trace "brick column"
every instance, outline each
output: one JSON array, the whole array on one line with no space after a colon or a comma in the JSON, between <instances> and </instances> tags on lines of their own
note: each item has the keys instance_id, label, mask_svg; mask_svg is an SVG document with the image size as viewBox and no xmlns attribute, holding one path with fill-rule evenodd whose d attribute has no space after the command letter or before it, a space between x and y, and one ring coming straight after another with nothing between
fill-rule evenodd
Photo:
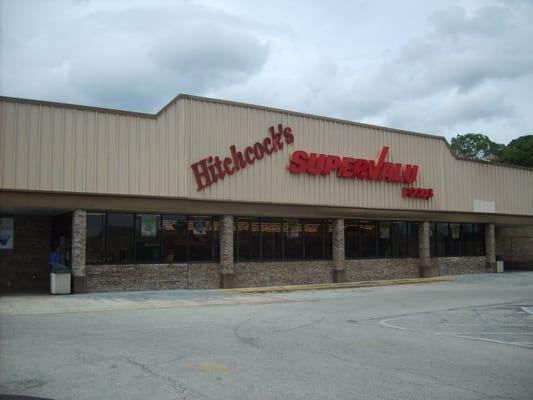
<instances>
[{"instance_id":1,"label":"brick column","mask_svg":"<svg viewBox=\"0 0 533 400\"><path fill-rule=\"evenodd\" d=\"M344 224L344 219L336 219L333 221L332 244L333 272L333 281L336 283L340 283L345 282L345 247Z\"/></svg>"},{"instance_id":2,"label":"brick column","mask_svg":"<svg viewBox=\"0 0 533 400\"><path fill-rule=\"evenodd\" d=\"M221 220L220 229L220 263L221 285L222 288L234 288L234 272L233 268L234 264L233 255L233 216L228 215L224 215Z\"/></svg>"},{"instance_id":3,"label":"brick column","mask_svg":"<svg viewBox=\"0 0 533 400\"><path fill-rule=\"evenodd\" d=\"M497 272L496 264L496 260L495 229L494 224L485 224L485 240L486 258L486 262L487 272Z\"/></svg>"},{"instance_id":4,"label":"brick column","mask_svg":"<svg viewBox=\"0 0 533 400\"><path fill-rule=\"evenodd\" d=\"M85 292L85 278L86 256L86 210L74 210L72 217L72 276L72 293L81 293Z\"/></svg>"},{"instance_id":5,"label":"brick column","mask_svg":"<svg viewBox=\"0 0 533 400\"><path fill-rule=\"evenodd\" d=\"M432 276L431 260L430 253L430 223L426 221L419 223L418 234L419 263L419 277L427 277Z\"/></svg>"}]
</instances>

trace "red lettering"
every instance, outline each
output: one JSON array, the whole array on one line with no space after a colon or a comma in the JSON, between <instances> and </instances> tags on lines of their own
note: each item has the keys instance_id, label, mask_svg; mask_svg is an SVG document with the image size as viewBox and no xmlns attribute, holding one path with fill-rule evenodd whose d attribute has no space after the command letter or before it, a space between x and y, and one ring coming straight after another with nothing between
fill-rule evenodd
<instances>
[{"instance_id":1,"label":"red lettering","mask_svg":"<svg viewBox=\"0 0 533 400\"><path fill-rule=\"evenodd\" d=\"M290 144L292 144L294 141L294 136L292 133L292 129L289 127L285 127L284 131L283 129L284 140L285 138L285 143Z\"/></svg>"},{"instance_id":2,"label":"red lettering","mask_svg":"<svg viewBox=\"0 0 533 400\"><path fill-rule=\"evenodd\" d=\"M219 156L205 158L191 165L198 189L201 190L220 180L224 179L226 175L231 175L250 164L262 159L266 155L270 155L283 147L284 142L291 145L294 141L294 135L290 127L284 128L282 124L278 124L276 133L274 126L269 128L270 135L266 137L261 141L254 143L254 145L246 147L242 152L237 150L235 144L229 147L231 155L222 160ZM308 157L304 151L305 156L297 156L295 166L299 168L299 162L304 162L304 171L307 166L306 162Z\"/></svg>"},{"instance_id":3,"label":"red lettering","mask_svg":"<svg viewBox=\"0 0 533 400\"><path fill-rule=\"evenodd\" d=\"M256 144L255 142L253 149L256 161L257 160L261 160L264 156L265 151L261 143L257 142Z\"/></svg>"},{"instance_id":4,"label":"red lettering","mask_svg":"<svg viewBox=\"0 0 533 400\"><path fill-rule=\"evenodd\" d=\"M378 153L375 160L372 162L370 162L369 173L369 179L373 180L377 180L380 174L381 170L383 166L384 160L388 152L388 147L384 146L383 146Z\"/></svg>"},{"instance_id":5,"label":"red lettering","mask_svg":"<svg viewBox=\"0 0 533 400\"><path fill-rule=\"evenodd\" d=\"M290 172L294 174L298 174L305 171L307 167L307 161L309 157L307 152L299 150L291 153L289 157L289 163L287 168Z\"/></svg>"},{"instance_id":6,"label":"red lettering","mask_svg":"<svg viewBox=\"0 0 533 400\"><path fill-rule=\"evenodd\" d=\"M388 162L384 162L380 173L378 179L381 180L391 181L391 180L393 176L393 164Z\"/></svg>"},{"instance_id":7,"label":"red lettering","mask_svg":"<svg viewBox=\"0 0 533 400\"><path fill-rule=\"evenodd\" d=\"M263 147L265 151L266 154L268 155L272 154L273 150L274 149L269 149L268 144L269 146L272 142L270 138L271 137L266 137L263 141Z\"/></svg>"},{"instance_id":8,"label":"red lettering","mask_svg":"<svg viewBox=\"0 0 533 400\"><path fill-rule=\"evenodd\" d=\"M322 173L324 175L329 175L331 171L332 170L337 169L341 164L341 158L337 156L329 155L326 158L324 166Z\"/></svg>"},{"instance_id":9,"label":"red lettering","mask_svg":"<svg viewBox=\"0 0 533 400\"><path fill-rule=\"evenodd\" d=\"M312 175L318 175L322 173L324 167L326 156L327 155L322 154L318 155L317 153L310 153L309 155L309 159L307 163L307 173L308 173Z\"/></svg>"},{"instance_id":10,"label":"red lettering","mask_svg":"<svg viewBox=\"0 0 533 400\"><path fill-rule=\"evenodd\" d=\"M232 175L235 171L235 169L231 167L230 166L232 162L232 159L228 157L226 157L223 162L223 164L224 170L227 175Z\"/></svg>"},{"instance_id":11,"label":"red lettering","mask_svg":"<svg viewBox=\"0 0 533 400\"><path fill-rule=\"evenodd\" d=\"M401 169L402 165L400 163L397 163L393 164L393 170L391 182L400 182L402 178L401 177Z\"/></svg>"},{"instance_id":12,"label":"red lettering","mask_svg":"<svg viewBox=\"0 0 533 400\"><path fill-rule=\"evenodd\" d=\"M218 177L223 180L225 176L225 172L222 166L222 162L218 156L217 155L214 159L214 164L217 170Z\"/></svg>"},{"instance_id":13,"label":"red lettering","mask_svg":"<svg viewBox=\"0 0 533 400\"><path fill-rule=\"evenodd\" d=\"M402 181L409 184L415 182L417 176L418 166L416 165L404 164L406 165L403 165L401 170L402 174Z\"/></svg>"},{"instance_id":14,"label":"red lettering","mask_svg":"<svg viewBox=\"0 0 533 400\"><path fill-rule=\"evenodd\" d=\"M231 145L230 148L231 154L235 168L235 171L239 171L241 168L245 168L247 164L243 157L242 153L240 151L236 151L236 149L235 145Z\"/></svg>"},{"instance_id":15,"label":"red lettering","mask_svg":"<svg viewBox=\"0 0 533 400\"><path fill-rule=\"evenodd\" d=\"M255 160L255 158L252 158L253 152L254 154L254 150L251 146L247 146L244 151L245 157L246 162L249 164L253 164Z\"/></svg>"},{"instance_id":16,"label":"red lettering","mask_svg":"<svg viewBox=\"0 0 533 400\"><path fill-rule=\"evenodd\" d=\"M281 133L276 133L274 127L270 127L269 129L271 134L273 147L273 151L276 152L277 152L278 149L282 149L283 147L283 143L281 140Z\"/></svg>"},{"instance_id":17,"label":"red lettering","mask_svg":"<svg viewBox=\"0 0 533 400\"><path fill-rule=\"evenodd\" d=\"M354 164L354 176L359 178L361 179L365 179L369 177L370 161L362 159L356 159L355 163Z\"/></svg>"},{"instance_id":18,"label":"red lettering","mask_svg":"<svg viewBox=\"0 0 533 400\"><path fill-rule=\"evenodd\" d=\"M433 197L433 189L429 188L418 188L408 187L404 187L401 189L401 193L403 197L410 197L428 199Z\"/></svg>"},{"instance_id":19,"label":"red lettering","mask_svg":"<svg viewBox=\"0 0 533 400\"><path fill-rule=\"evenodd\" d=\"M347 157L343 157L341 166L338 170L337 172L337 176L342 177L348 178L352 178L354 171L354 164L356 160L353 158Z\"/></svg>"},{"instance_id":20,"label":"red lettering","mask_svg":"<svg viewBox=\"0 0 533 400\"><path fill-rule=\"evenodd\" d=\"M204 159L199 162L195 163L191 165L195 178L197 186L198 191L202 190L212 184L211 177L210 179L207 163L207 159Z\"/></svg>"}]
</instances>

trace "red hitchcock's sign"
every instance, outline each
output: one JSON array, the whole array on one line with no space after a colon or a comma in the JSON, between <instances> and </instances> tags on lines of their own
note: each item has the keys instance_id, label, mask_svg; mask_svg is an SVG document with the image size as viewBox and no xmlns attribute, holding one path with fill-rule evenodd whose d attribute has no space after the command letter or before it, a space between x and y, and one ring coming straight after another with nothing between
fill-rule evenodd
<instances>
[{"instance_id":1,"label":"red hitchcock's sign","mask_svg":"<svg viewBox=\"0 0 533 400\"><path fill-rule=\"evenodd\" d=\"M350 157L343 157L335 155L318 154L313 152L309 153L302 150L295 151L290 154L288 168L289 172L296 174L306 173L313 175L328 175L335 170L338 177L353 179L361 179L378 180L411 184L416 181L418 170L418 165L384 162L388 152L388 147L383 146L377 155L375 160L358 159ZM433 190L420 188L404 187L402 190L402 197L414 197L427 199L433 197Z\"/></svg>"},{"instance_id":2,"label":"red hitchcock's sign","mask_svg":"<svg viewBox=\"0 0 533 400\"><path fill-rule=\"evenodd\" d=\"M269 128L269 136L265 137L262 141L257 142L251 146L246 147L242 152L237 150L235 145L231 145L229 148L231 155L222 159L218 156L209 156L191 165L197 186L197 190L200 191L218 181L224 179L227 175L229 176L263 158L267 155L274 153L283 148L284 144L291 145L294 141L294 135L290 127L284 127L278 123L277 132L273 126Z\"/></svg>"}]
</instances>

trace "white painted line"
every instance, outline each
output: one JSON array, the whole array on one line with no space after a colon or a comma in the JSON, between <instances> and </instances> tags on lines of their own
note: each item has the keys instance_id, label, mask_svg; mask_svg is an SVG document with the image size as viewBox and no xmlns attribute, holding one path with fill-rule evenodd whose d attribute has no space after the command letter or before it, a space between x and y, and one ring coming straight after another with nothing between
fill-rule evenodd
<instances>
[{"instance_id":1,"label":"white painted line","mask_svg":"<svg viewBox=\"0 0 533 400\"><path fill-rule=\"evenodd\" d=\"M406 328L399 326L391 324L390 325L389 321L395 320L400 318L390 318L388 319L387 319L379 321L380 325L381 325L388 328L400 330L407 330Z\"/></svg>"},{"instance_id":2,"label":"white painted line","mask_svg":"<svg viewBox=\"0 0 533 400\"><path fill-rule=\"evenodd\" d=\"M440 335L455 335L453 336L460 335L516 335L533 336L533 333L515 332L433 332L433 334Z\"/></svg>"},{"instance_id":3,"label":"white painted line","mask_svg":"<svg viewBox=\"0 0 533 400\"><path fill-rule=\"evenodd\" d=\"M533 306L529 306L527 307L521 307L523 311L527 312L528 313L533 315Z\"/></svg>"},{"instance_id":4,"label":"white painted line","mask_svg":"<svg viewBox=\"0 0 533 400\"><path fill-rule=\"evenodd\" d=\"M533 348L533 345L526 345L522 344L519 342L510 342L491 339L482 338L463 335L452 335L455 337L468 339L481 341L493 343L504 344L516 346L518 347Z\"/></svg>"}]
</instances>

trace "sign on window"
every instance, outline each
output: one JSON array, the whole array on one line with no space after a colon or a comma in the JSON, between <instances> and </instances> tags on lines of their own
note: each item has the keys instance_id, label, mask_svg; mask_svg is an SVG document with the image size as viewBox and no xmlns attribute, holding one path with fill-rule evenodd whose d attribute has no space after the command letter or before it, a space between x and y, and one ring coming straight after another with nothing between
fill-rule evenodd
<instances>
[{"instance_id":1,"label":"sign on window","mask_svg":"<svg viewBox=\"0 0 533 400\"><path fill-rule=\"evenodd\" d=\"M13 249L14 239L14 218L0 218L0 249Z\"/></svg>"}]
</instances>

